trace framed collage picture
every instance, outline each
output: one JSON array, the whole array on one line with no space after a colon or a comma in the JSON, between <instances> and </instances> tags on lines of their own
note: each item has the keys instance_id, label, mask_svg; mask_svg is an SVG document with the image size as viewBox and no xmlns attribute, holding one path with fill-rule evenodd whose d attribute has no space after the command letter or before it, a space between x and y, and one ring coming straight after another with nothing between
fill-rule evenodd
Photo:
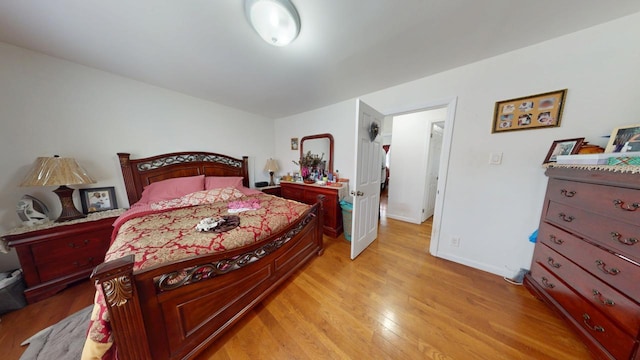
<instances>
[{"instance_id":1,"label":"framed collage picture","mask_svg":"<svg viewBox=\"0 0 640 360\"><path fill-rule=\"evenodd\" d=\"M558 127L560 124L565 97L567 89L555 91L496 102L494 112L494 116L492 128L492 133L553 127Z\"/></svg>"}]
</instances>

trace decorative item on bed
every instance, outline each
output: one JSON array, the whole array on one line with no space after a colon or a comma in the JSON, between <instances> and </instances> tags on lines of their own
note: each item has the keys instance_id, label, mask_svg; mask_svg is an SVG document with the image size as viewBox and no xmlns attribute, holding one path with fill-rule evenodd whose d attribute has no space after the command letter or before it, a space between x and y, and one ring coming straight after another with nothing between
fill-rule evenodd
<instances>
[{"instance_id":1,"label":"decorative item on bed","mask_svg":"<svg viewBox=\"0 0 640 360\"><path fill-rule=\"evenodd\" d=\"M238 159L219 154L200 152L183 152L132 160L128 154L118 153L131 208L115 221L112 242L103 263L95 269L92 278L96 281L97 293L88 336L83 353L83 359L117 358L122 359L175 359L190 358L204 349L309 260L323 252L322 232L323 222L322 199L312 206L270 195L248 188L247 157Z\"/></svg>"}]
</instances>

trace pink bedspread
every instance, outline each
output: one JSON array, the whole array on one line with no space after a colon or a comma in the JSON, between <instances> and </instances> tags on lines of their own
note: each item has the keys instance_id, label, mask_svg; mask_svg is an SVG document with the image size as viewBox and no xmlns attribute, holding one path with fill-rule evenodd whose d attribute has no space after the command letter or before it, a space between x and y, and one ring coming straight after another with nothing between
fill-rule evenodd
<instances>
[{"instance_id":1,"label":"pink bedspread","mask_svg":"<svg viewBox=\"0 0 640 360\"><path fill-rule=\"evenodd\" d=\"M131 254L135 256L134 272L156 265L200 255L225 251L251 244L268 237L286 227L300 217L311 206L265 194L258 194L221 202L212 202L204 201L197 205L175 208L153 210L151 205L135 205L115 221L112 243L105 257L105 262ZM85 345L85 354L93 347L108 347L112 341L108 315L102 292L97 288L94 310L88 333L88 339ZM195 227L204 218L228 215L229 210L240 217L240 226L222 233L196 231ZM238 201L252 204L251 208L237 213ZM115 359L113 348L103 354L102 359ZM83 354L83 358L93 358Z\"/></svg>"}]
</instances>

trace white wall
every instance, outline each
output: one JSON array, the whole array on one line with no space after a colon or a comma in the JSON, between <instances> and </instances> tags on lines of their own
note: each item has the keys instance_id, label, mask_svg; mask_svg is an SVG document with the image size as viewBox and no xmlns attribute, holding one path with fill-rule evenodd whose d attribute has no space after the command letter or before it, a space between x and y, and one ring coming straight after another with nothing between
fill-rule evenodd
<instances>
[{"instance_id":1,"label":"white wall","mask_svg":"<svg viewBox=\"0 0 640 360\"><path fill-rule=\"evenodd\" d=\"M281 119L275 120L275 153L281 167L277 175L283 175L289 172L294 172L300 168L291 161L298 161L300 157L299 150L291 150L290 143L291 137L300 139L305 136L326 133L331 133L334 139L334 170L339 170L341 177L353 179L353 155L355 151L355 100L350 100L323 108Z\"/></svg>"},{"instance_id":2,"label":"white wall","mask_svg":"<svg viewBox=\"0 0 640 360\"><path fill-rule=\"evenodd\" d=\"M273 120L96 70L5 44L0 43L0 152L2 156L0 179L0 234L21 224L14 208L23 194L30 194L44 201L57 218L60 211L59 199L51 192L55 187L39 188L19 188L19 184L37 157L57 154L76 158L99 183L87 187L115 186L119 205L128 206L116 153L129 151L134 158L176 151L199 150L223 153L238 157L249 155L251 182L268 179L268 174L262 171L267 158L274 156ZM19 266L14 251L7 255L0 253L0 271ZM77 190L75 194L77 206L81 210Z\"/></svg>"},{"instance_id":3,"label":"white wall","mask_svg":"<svg viewBox=\"0 0 640 360\"><path fill-rule=\"evenodd\" d=\"M504 276L512 276L521 268L529 268L533 249L528 237L538 226L546 181L541 163L554 140L585 136L589 142L603 146L613 127L639 122L635 107L640 95L640 13L523 49L363 96L362 100L388 115L419 108L424 104L458 96L445 203L438 256ZM496 101L556 90L568 88L561 126L557 128L529 130L491 134L493 110ZM331 113L331 107L276 121L276 132L309 119L320 121L322 113ZM489 165L489 153L504 152L502 166ZM450 237L460 237L460 248L449 247ZM337 132L350 125L342 124L322 131ZM351 158L353 154L336 151L336 159ZM348 114L342 102L334 108Z\"/></svg>"}]
</instances>

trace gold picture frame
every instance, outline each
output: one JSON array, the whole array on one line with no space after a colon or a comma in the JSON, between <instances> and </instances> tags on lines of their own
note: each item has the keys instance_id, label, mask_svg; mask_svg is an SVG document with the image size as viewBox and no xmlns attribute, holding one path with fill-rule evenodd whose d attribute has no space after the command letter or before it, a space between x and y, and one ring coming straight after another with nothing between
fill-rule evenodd
<instances>
[{"instance_id":1,"label":"gold picture frame","mask_svg":"<svg viewBox=\"0 0 640 360\"><path fill-rule=\"evenodd\" d=\"M555 91L495 102L494 116L492 129L492 133L543 128L559 127L560 125L567 89Z\"/></svg>"},{"instance_id":2,"label":"gold picture frame","mask_svg":"<svg viewBox=\"0 0 640 360\"><path fill-rule=\"evenodd\" d=\"M636 124L634 125L622 126L613 129L608 143L605 149L605 153L634 152L640 151L640 124Z\"/></svg>"}]
</instances>

